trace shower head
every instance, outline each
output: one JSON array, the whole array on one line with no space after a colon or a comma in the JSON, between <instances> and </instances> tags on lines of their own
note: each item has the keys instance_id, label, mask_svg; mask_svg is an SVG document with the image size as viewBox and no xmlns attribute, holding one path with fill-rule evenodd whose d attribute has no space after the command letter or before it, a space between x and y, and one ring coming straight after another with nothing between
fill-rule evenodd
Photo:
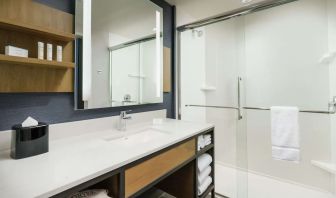
<instances>
[{"instance_id":1,"label":"shower head","mask_svg":"<svg viewBox=\"0 0 336 198\"><path fill-rule=\"evenodd\" d=\"M203 32L204 31L200 30L193 29L192 32L194 36L195 34L199 37L203 36Z\"/></svg>"}]
</instances>

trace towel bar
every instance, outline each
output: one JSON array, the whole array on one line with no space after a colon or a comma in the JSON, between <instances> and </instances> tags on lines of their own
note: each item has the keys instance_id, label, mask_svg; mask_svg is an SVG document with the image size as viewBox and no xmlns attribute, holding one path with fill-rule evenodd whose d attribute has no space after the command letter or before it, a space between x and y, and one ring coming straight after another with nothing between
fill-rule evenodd
<instances>
[{"instance_id":1,"label":"towel bar","mask_svg":"<svg viewBox=\"0 0 336 198\"><path fill-rule=\"evenodd\" d=\"M330 103L330 106L332 110L332 111L313 110L299 110L299 112L306 113L326 114L334 114L336 113L335 108L336 103ZM198 107L213 108L230 109L239 110L239 108L237 107L224 106L220 106L202 105L191 105L189 104L184 106L189 107ZM241 109L252 110L270 110L270 108L258 107L241 107Z\"/></svg>"}]
</instances>

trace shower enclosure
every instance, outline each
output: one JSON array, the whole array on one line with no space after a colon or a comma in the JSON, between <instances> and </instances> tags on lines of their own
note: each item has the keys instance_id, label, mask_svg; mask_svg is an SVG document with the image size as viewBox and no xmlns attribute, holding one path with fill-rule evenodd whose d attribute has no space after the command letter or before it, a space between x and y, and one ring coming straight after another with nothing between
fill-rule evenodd
<instances>
[{"instance_id":1,"label":"shower enclosure","mask_svg":"<svg viewBox=\"0 0 336 198\"><path fill-rule=\"evenodd\" d=\"M336 124L335 115L336 77L336 0L274 0L257 4L184 26L178 28L178 52L179 72L178 111L180 119L201 122L210 122L216 124L216 193L232 198L335 198L336 148ZM300 110L299 116L301 161L297 163L272 159L271 146L270 111L271 106L297 106Z\"/></svg>"}]
</instances>

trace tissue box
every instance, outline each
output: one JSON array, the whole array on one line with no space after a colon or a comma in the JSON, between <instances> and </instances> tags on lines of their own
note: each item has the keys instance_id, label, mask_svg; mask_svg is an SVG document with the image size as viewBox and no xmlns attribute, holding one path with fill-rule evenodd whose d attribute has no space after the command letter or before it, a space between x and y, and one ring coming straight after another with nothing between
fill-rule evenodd
<instances>
[{"instance_id":1,"label":"tissue box","mask_svg":"<svg viewBox=\"0 0 336 198\"><path fill-rule=\"evenodd\" d=\"M20 48L19 48L12 46L9 45L5 47L5 55L12 56L23 57L27 58L28 56L28 50Z\"/></svg>"},{"instance_id":2,"label":"tissue box","mask_svg":"<svg viewBox=\"0 0 336 198\"><path fill-rule=\"evenodd\" d=\"M11 157L14 159L20 159L29 157L45 153L49 151L49 126L48 124L39 122L40 123L36 126L28 127L24 127L20 124L12 127L12 131L11 152Z\"/></svg>"}]
</instances>

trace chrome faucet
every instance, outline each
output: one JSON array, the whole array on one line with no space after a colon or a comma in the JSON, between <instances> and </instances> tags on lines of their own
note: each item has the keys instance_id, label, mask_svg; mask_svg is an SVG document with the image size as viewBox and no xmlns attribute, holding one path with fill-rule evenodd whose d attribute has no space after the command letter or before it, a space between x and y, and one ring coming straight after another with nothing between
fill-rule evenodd
<instances>
[{"instance_id":1,"label":"chrome faucet","mask_svg":"<svg viewBox=\"0 0 336 198\"><path fill-rule=\"evenodd\" d=\"M121 111L120 114L119 119L118 130L123 131L127 130L126 129L127 124L127 120L129 120L133 118L129 115L127 114L132 111L130 110L126 110L128 111Z\"/></svg>"}]
</instances>

